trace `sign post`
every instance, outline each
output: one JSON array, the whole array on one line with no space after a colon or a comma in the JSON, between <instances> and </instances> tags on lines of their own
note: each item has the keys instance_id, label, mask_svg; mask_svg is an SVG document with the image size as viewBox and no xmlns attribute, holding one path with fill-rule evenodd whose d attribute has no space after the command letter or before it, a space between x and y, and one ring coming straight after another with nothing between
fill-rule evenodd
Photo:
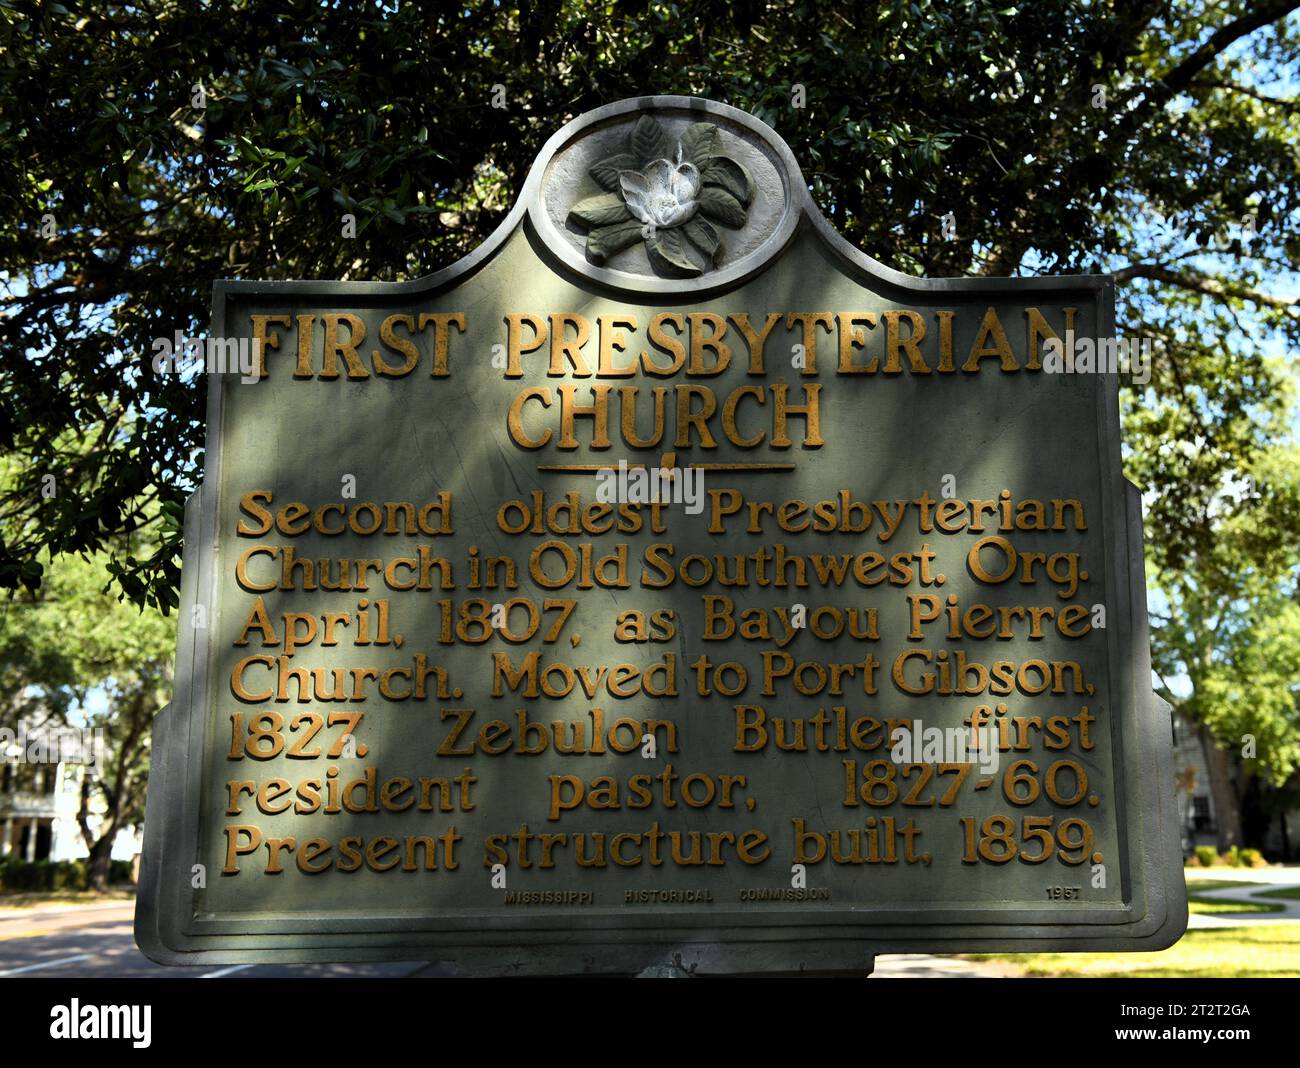
<instances>
[{"instance_id":1,"label":"sign post","mask_svg":"<svg viewBox=\"0 0 1300 1068\"><path fill-rule=\"evenodd\" d=\"M819 215L788 146L755 117L707 100L655 96L612 104L570 122L541 151L515 209L482 248L438 274L410 283L218 282L213 307L217 346L249 353L240 374L211 374L206 480L188 507L176 696L156 720L137 939L149 957L170 964L428 959L471 973L867 971L876 952L1161 949L1187 925L1167 709L1150 690L1139 493L1121 475L1117 372L1139 370L1150 349L1116 338L1110 278L915 279L852 249Z\"/></svg>"}]
</instances>

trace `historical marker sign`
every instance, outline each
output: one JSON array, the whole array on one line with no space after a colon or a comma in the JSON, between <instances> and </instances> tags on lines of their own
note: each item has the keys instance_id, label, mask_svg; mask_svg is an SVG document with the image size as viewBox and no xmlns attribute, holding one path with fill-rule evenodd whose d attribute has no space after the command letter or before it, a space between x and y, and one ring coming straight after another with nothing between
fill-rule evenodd
<instances>
[{"instance_id":1,"label":"historical marker sign","mask_svg":"<svg viewBox=\"0 0 1300 1068\"><path fill-rule=\"evenodd\" d=\"M859 969L879 950L1161 949L1186 927L1166 709L1150 693L1138 492L1121 477L1116 373L1112 281L1098 277L934 281L903 276L861 255L827 227L785 143L752 116L704 100L650 97L612 105L570 123L546 145L511 216L475 254L431 278L403 284L221 282L216 288L213 334L247 341L254 373L212 378L206 482L188 511L176 699L157 720L138 937L148 955L168 963L425 958L479 972L636 971L674 961L687 970Z\"/></svg>"}]
</instances>

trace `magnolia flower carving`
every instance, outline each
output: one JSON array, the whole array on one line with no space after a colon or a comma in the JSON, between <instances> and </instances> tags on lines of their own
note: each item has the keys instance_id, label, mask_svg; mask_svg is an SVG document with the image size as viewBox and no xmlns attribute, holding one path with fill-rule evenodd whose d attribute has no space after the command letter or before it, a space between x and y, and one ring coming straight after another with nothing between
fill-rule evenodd
<instances>
[{"instance_id":1,"label":"magnolia flower carving","mask_svg":"<svg viewBox=\"0 0 1300 1068\"><path fill-rule=\"evenodd\" d=\"M709 122L689 125L675 145L657 120L644 115L632 130L626 152L609 157L590 168L590 174L608 192L579 201L570 210L569 220L588 229L586 251L592 262L603 263L614 254L644 240L651 266L659 276L693 278L704 271L689 249L697 249L707 267L713 266L723 253L718 226L737 229L743 226L755 192L752 178L744 166L722 153L717 127Z\"/></svg>"}]
</instances>

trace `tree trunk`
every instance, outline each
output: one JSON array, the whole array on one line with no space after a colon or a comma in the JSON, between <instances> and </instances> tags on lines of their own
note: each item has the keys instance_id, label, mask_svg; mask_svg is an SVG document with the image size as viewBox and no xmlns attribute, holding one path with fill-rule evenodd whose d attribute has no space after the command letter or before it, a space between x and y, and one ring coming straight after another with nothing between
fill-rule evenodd
<instances>
[{"instance_id":1,"label":"tree trunk","mask_svg":"<svg viewBox=\"0 0 1300 1068\"><path fill-rule=\"evenodd\" d=\"M109 884L109 879L111 868L111 853L114 835L109 835L98 839L91 847L88 862L88 872L90 888L99 892L107 891Z\"/></svg>"},{"instance_id":2,"label":"tree trunk","mask_svg":"<svg viewBox=\"0 0 1300 1068\"><path fill-rule=\"evenodd\" d=\"M1209 784L1214 806L1219 851L1224 852L1232 846L1242 844L1242 832L1240 807L1235 786L1232 780L1229 754L1205 727L1201 725L1199 732L1205 755L1208 771Z\"/></svg>"}]
</instances>

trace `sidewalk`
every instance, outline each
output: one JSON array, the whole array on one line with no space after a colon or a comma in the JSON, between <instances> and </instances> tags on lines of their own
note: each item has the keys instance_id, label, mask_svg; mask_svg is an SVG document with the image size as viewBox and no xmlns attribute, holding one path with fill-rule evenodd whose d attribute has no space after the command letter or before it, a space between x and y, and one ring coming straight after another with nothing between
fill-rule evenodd
<instances>
[{"instance_id":1,"label":"sidewalk","mask_svg":"<svg viewBox=\"0 0 1300 1068\"><path fill-rule=\"evenodd\" d=\"M135 911L135 900L120 900L114 902L79 904L45 908L12 908L0 910L0 941L28 937L110 923L133 923Z\"/></svg>"},{"instance_id":2,"label":"sidewalk","mask_svg":"<svg viewBox=\"0 0 1300 1068\"><path fill-rule=\"evenodd\" d=\"M1217 888L1198 891L1199 895L1220 900L1280 907L1281 911L1255 914L1248 913L1220 915L1192 914L1189 918L1189 930L1260 926L1300 922L1300 899L1262 898L1253 896L1271 888L1300 887L1300 866L1272 868L1229 868L1187 869L1188 877L1228 882L1259 883L1268 885Z\"/></svg>"},{"instance_id":3,"label":"sidewalk","mask_svg":"<svg viewBox=\"0 0 1300 1068\"><path fill-rule=\"evenodd\" d=\"M1019 973L1016 968L1005 963L968 961L950 957L915 954L891 954L877 956L871 978L1000 978L1013 977Z\"/></svg>"}]
</instances>

